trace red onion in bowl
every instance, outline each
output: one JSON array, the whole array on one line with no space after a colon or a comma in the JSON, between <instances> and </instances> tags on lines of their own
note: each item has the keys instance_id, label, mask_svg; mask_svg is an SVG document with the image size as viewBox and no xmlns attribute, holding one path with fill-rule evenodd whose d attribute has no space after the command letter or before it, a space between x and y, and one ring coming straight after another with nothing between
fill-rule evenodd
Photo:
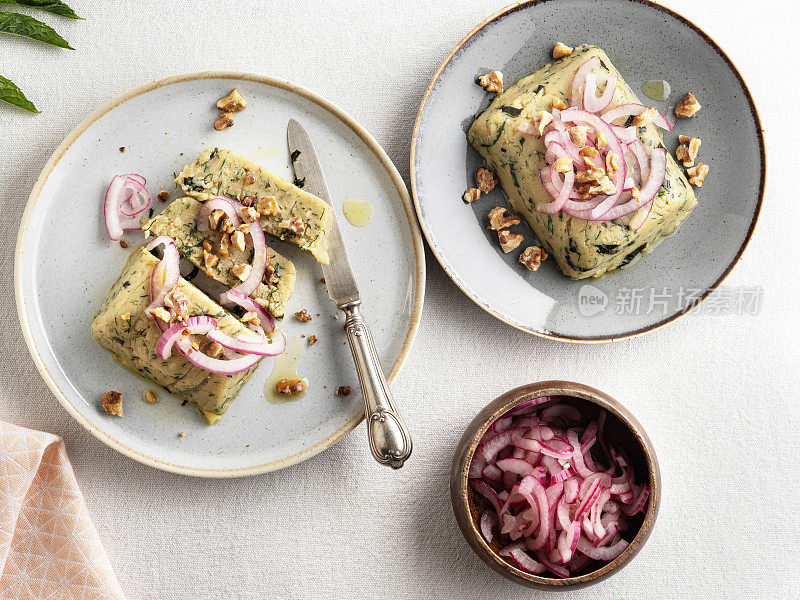
<instances>
[{"instance_id":1,"label":"red onion in bowl","mask_svg":"<svg viewBox=\"0 0 800 600\"><path fill-rule=\"evenodd\" d=\"M480 531L486 541L501 548L499 553L524 572L540 575L546 571L561 578L574 576L592 565L611 561L624 551L629 542L621 535L626 531L635 532L635 515L645 512L650 485L637 483L635 472L621 450L604 440L605 414L602 410L596 419L590 420L575 406L552 396L543 404L531 404L522 410L510 411L498 418L487 430L493 433L476 449L468 472L470 487L488 501L480 516Z\"/></svg>"}]
</instances>

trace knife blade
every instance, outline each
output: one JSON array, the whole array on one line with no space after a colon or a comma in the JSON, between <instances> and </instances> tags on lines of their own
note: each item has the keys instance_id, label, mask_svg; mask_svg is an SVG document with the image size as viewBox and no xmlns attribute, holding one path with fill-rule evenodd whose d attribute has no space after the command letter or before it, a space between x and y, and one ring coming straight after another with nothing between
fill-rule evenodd
<instances>
[{"instance_id":1,"label":"knife blade","mask_svg":"<svg viewBox=\"0 0 800 600\"><path fill-rule=\"evenodd\" d=\"M329 264L323 264L322 268L329 296L346 315L345 328L364 400L367 431L371 452L376 461L396 469L401 468L412 451L412 442L410 434L395 404L383 371L372 336L366 321L361 313L361 299L316 151L307 133L299 123L293 119L288 123L287 138L296 182L309 192L318 196L329 205L332 216L332 227L328 239Z\"/></svg>"},{"instance_id":2,"label":"knife blade","mask_svg":"<svg viewBox=\"0 0 800 600\"><path fill-rule=\"evenodd\" d=\"M339 307L360 300L360 295L332 205L324 176L313 145L307 133L298 122L293 119L288 123L288 144L296 182L303 182L303 189L319 197L329 205L332 215L332 228L328 238L328 251L331 263L322 266L326 286L330 297Z\"/></svg>"}]
</instances>

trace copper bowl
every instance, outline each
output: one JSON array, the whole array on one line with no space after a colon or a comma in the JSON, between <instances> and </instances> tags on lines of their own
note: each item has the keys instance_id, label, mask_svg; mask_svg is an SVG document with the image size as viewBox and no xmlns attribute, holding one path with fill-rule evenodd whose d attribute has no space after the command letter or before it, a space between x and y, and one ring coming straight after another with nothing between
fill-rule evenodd
<instances>
[{"instance_id":1,"label":"copper bowl","mask_svg":"<svg viewBox=\"0 0 800 600\"><path fill-rule=\"evenodd\" d=\"M522 386L505 393L488 404L468 426L457 447L452 464L450 480L451 499L456 519L467 542L483 561L505 578L528 587L542 589L573 589L593 584L608 577L630 562L642 547L652 531L659 508L661 491L660 474L654 448L641 425L631 413L617 401L599 390L578 383L563 381L546 381ZM644 513L634 518L632 528L625 533L630 545L617 558L608 563L596 563L597 567L564 579L553 577L533 575L521 570L498 554L500 548L497 538L489 545L479 531L479 518L484 506L483 498L474 494L468 482L468 469L480 439L495 420L511 409L525 402L543 396L560 396L559 401L574 405L591 418L601 409L607 410L606 439L625 451L635 470L637 481L649 481L650 494Z\"/></svg>"}]
</instances>

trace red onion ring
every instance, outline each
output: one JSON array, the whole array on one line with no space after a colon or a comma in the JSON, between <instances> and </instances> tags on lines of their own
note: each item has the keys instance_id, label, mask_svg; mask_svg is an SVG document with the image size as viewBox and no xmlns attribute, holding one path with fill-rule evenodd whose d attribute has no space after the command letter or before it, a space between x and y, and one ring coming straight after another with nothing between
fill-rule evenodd
<instances>
[{"instance_id":1,"label":"red onion ring","mask_svg":"<svg viewBox=\"0 0 800 600\"><path fill-rule=\"evenodd\" d=\"M616 76L610 76L607 81L604 91L599 97L596 96L597 86L597 77L595 73L589 72L586 76L583 98L583 105L584 109L592 113L596 113L606 108L611 102L617 87L618 79Z\"/></svg>"},{"instance_id":2,"label":"red onion ring","mask_svg":"<svg viewBox=\"0 0 800 600\"><path fill-rule=\"evenodd\" d=\"M195 316L187 319L186 323L176 323L167 329L159 339L156 349L156 353L162 360L166 360L170 357L173 345L181 338L193 334L203 335L207 334L217 327L217 321L211 317L205 316Z\"/></svg>"},{"instance_id":3,"label":"red onion ring","mask_svg":"<svg viewBox=\"0 0 800 600\"><path fill-rule=\"evenodd\" d=\"M180 275L180 256L172 238L165 235L154 238L147 244L146 248L149 252L160 245L164 245L163 257L152 271L150 288L151 302L144 311L149 318L153 318L151 310L157 307L163 306L165 297L179 283Z\"/></svg>"},{"instance_id":4,"label":"red onion ring","mask_svg":"<svg viewBox=\"0 0 800 600\"><path fill-rule=\"evenodd\" d=\"M237 208L241 205L237 202L229 198L222 196L217 196L206 201L203 205L198 213L196 228L198 232L204 232L210 229L209 217L214 210L219 209L223 211L232 222L234 227L238 227L242 222L237 212Z\"/></svg>"},{"instance_id":5,"label":"red onion ring","mask_svg":"<svg viewBox=\"0 0 800 600\"><path fill-rule=\"evenodd\" d=\"M636 116L648 108L641 104L630 103L616 106L604 113L601 117L605 122L610 123L622 117ZM653 121L654 124L668 131L672 130L674 126L659 110Z\"/></svg>"},{"instance_id":6,"label":"red onion ring","mask_svg":"<svg viewBox=\"0 0 800 600\"><path fill-rule=\"evenodd\" d=\"M207 333L207 337L211 340L218 343L224 347L239 353L250 354L257 354L261 356L276 356L284 352L286 348L287 342L285 334L279 330L274 331L272 337L269 341L265 338L261 339L249 336L240 336L234 338L217 329L215 329Z\"/></svg>"},{"instance_id":7,"label":"red onion ring","mask_svg":"<svg viewBox=\"0 0 800 600\"><path fill-rule=\"evenodd\" d=\"M580 88L586 83L586 77L591 70L595 68L599 68L601 65L599 58L593 57L583 63L577 70L571 83L571 91L570 98L572 107L583 108L582 103L582 95L580 92Z\"/></svg>"}]
</instances>

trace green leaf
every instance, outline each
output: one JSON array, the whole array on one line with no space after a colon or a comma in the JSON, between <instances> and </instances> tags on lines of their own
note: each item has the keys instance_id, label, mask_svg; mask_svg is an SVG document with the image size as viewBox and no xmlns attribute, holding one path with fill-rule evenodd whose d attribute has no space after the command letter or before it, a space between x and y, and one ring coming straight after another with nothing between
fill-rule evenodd
<instances>
[{"instance_id":1,"label":"green leaf","mask_svg":"<svg viewBox=\"0 0 800 600\"><path fill-rule=\"evenodd\" d=\"M13 104L31 112L37 113L40 112L33 103L29 101L18 87L12 82L4 77L0 76L0 100Z\"/></svg>"},{"instance_id":2,"label":"green leaf","mask_svg":"<svg viewBox=\"0 0 800 600\"><path fill-rule=\"evenodd\" d=\"M66 4L58 0L0 0L0 4L12 4L34 8L74 19L82 19Z\"/></svg>"},{"instance_id":3,"label":"green leaf","mask_svg":"<svg viewBox=\"0 0 800 600\"><path fill-rule=\"evenodd\" d=\"M29 16L15 13L4 12L0 12L0 33L4 33L26 37L63 48L73 49L57 32L45 24Z\"/></svg>"}]
</instances>

